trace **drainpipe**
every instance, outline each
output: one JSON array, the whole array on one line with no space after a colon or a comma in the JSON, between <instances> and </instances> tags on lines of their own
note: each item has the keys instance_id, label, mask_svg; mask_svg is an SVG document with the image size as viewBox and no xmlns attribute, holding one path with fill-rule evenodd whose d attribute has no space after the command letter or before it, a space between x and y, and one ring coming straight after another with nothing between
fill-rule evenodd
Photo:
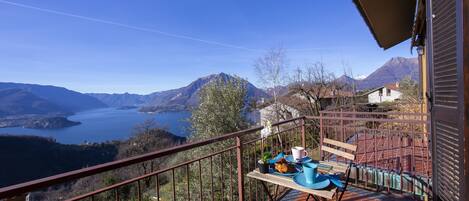
<instances>
[{"instance_id":1,"label":"drainpipe","mask_svg":"<svg viewBox=\"0 0 469 201\"><path fill-rule=\"evenodd\" d=\"M424 47L422 46L418 46L416 50L417 50L418 56L419 75L419 84L418 99L421 103L423 97L422 92L423 94L423 74L422 67L423 69L422 57L424 53Z\"/></svg>"}]
</instances>

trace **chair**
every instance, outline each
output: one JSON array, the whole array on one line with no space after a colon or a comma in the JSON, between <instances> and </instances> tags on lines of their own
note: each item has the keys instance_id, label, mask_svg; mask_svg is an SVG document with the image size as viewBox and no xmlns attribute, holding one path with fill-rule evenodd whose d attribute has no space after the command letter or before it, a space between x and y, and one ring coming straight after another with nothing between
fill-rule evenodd
<instances>
[{"instance_id":1,"label":"chair","mask_svg":"<svg viewBox=\"0 0 469 201\"><path fill-rule=\"evenodd\" d=\"M337 188L336 200L341 200L343 195L345 192L348 185L351 170L353 165L353 161L355 160L355 153L358 146L350 144L334 140L327 138L322 138L321 152L328 152L328 158L333 158L335 155L335 158L340 157L344 158L347 162L330 161L331 160L325 161L319 161L319 171L323 170L323 172L338 174L345 180L344 187L342 188ZM309 194L307 200L308 200L310 196Z\"/></svg>"}]
</instances>

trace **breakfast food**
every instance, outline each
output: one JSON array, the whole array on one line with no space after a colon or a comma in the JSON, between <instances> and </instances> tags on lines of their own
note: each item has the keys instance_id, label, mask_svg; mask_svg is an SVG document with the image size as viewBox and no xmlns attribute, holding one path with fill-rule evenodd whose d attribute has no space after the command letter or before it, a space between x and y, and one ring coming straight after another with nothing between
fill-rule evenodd
<instances>
[{"instance_id":1,"label":"breakfast food","mask_svg":"<svg viewBox=\"0 0 469 201\"><path fill-rule=\"evenodd\" d=\"M282 158L276 162L275 165L275 170L281 173L294 173L296 170L294 166L294 165L288 163L286 159Z\"/></svg>"}]
</instances>

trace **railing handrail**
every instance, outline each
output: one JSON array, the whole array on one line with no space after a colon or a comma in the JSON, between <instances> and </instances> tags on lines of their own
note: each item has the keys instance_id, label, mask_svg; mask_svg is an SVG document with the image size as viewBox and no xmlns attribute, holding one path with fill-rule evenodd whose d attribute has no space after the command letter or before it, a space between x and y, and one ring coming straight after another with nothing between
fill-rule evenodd
<instances>
[{"instance_id":1,"label":"railing handrail","mask_svg":"<svg viewBox=\"0 0 469 201\"><path fill-rule=\"evenodd\" d=\"M76 179L94 175L108 171L146 161L195 148L221 141L241 136L262 130L264 126L257 126L252 128L247 129L203 140L196 142L188 143L157 151L152 152L145 154L105 163L68 172L43 178L18 184L0 188L0 199L11 197L23 194L46 187L59 184ZM272 125L277 125L294 121L305 117L300 117L283 121L274 124Z\"/></svg>"},{"instance_id":2,"label":"railing handrail","mask_svg":"<svg viewBox=\"0 0 469 201\"><path fill-rule=\"evenodd\" d=\"M327 114L357 114L379 115L394 115L413 116L430 116L430 114L428 113L424 113L418 112L414 113L406 112L367 112L349 111L320 111L320 113Z\"/></svg>"},{"instance_id":3,"label":"railing handrail","mask_svg":"<svg viewBox=\"0 0 469 201\"><path fill-rule=\"evenodd\" d=\"M338 117L318 116L305 116L306 119L315 119L332 120L336 120L355 121L365 121L384 122L404 123L423 124L427 124L431 122L428 120L420 120L400 119L389 119L371 118L367 118L347 117Z\"/></svg>"}]
</instances>

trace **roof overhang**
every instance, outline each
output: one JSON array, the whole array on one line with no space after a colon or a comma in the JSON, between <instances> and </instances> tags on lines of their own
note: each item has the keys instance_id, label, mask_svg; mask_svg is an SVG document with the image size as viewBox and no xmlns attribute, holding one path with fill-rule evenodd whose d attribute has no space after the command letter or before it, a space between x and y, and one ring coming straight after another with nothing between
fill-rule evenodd
<instances>
[{"instance_id":1,"label":"roof overhang","mask_svg":"<svg viewBox=\"0 0 469 201\"><path fill-rule=\"evenodd\" d=\"M354 0L354 2L380 47L387 49L412 37L413 28L416 11L416 0Z\"/></svg>"}]
</instances>

